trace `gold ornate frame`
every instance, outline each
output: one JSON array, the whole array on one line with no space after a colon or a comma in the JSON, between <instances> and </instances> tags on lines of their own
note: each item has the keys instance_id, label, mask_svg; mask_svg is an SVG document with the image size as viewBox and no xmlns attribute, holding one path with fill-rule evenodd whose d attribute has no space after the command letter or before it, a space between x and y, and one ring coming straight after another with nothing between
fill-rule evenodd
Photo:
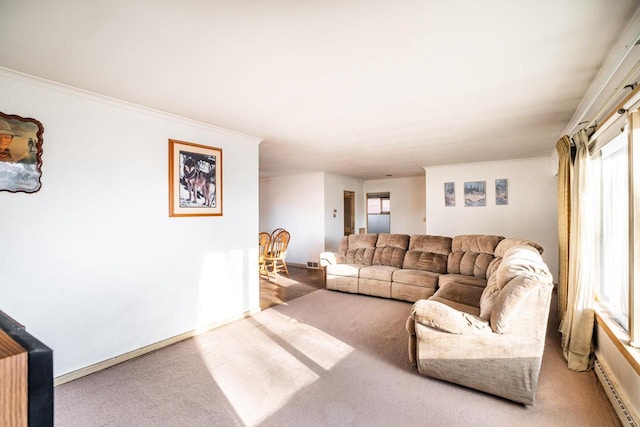
<instances>
[{"instance_id":1,"label":"gold ornate frame","mask_svg":"<svg viewBox=\"0 0 640 427\"><path fill-rule=\"evenodd\" d=\"M183 141L169 139L169 217L197 216L222 216L222 149Z\"/></svg>"}]
</instances>

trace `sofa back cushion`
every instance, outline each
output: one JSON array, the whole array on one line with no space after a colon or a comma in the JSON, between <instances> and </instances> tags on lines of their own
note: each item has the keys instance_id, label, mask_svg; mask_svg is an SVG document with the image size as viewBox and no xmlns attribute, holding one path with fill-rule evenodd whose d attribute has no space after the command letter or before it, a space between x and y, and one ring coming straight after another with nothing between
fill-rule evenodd
<instances>
[{"instance_id":1,"label":"sofa back cushion","mask_svg":"<svg viewBox=\"0 0 640 427\"><path fill-rule=\"evenodd\" d=\"M378 237L372 263L374 265L383 265L401 268L403 263L404 258L409 242L409 236L402 234L394 234L380 233Z\"/></svg>"},{"instance_id":2,"label":"sofa back cushion","mask_svg":"<svg viewBox=\"0 0 640 427\"><path fill-rule=\"evenodd\" d=\"M501 236L483 235L461 235L453 238L452 243L452 252L448 255L447 273L461 274L481 278L487 278L487 271L494 258L494 252L499 242L505 238Z\"/></svg>"},{"instance_id":3,"label":"sofa back cushion","mask_svg":"<svg viewBox=\"0 0 640 427\"><path fill-rule=\"evenodd\" d=\"M504 258L507 252L511 249L515 247L519 247L524 246L531 247L537 250L541 255L544 251L543 247L536 243L528 240L523 239L511 238L506 238L499 242L495 249L495 256L500 258Z\"/></svg>"},{"instance_id":4,"label":"sofa back cushion","mask_svg":"<svg viewBox=\"0 0 640 427\"><path fill-rule=\"evenodd\" d=\"M345 257L340 259L341 263L351 264L372 265L373 257L378 234L352 234L343 238L340 243L338 253L343 255Z\"/></svg>"},{"instance_id":5,"label":"sofa back cushion","mask_svg":"<svg viewBox=\"0 0 640 427\"><path fill-rule=\"evenodd\" d=\"M448 256L451 250L452 239L448 237L424 235L411 235L409 243L409 249L405 255L402 268L440 273L447 273L447 266Z\"/></svg>"},{"instance_id":6,"label":"sofa back cushion","mask_svg":"<svg viewBox=\"0 0 640 427\"><path fill-rule=\"evenodd\" d=\"M552 282L552 277L539 252L534 247L527 245L511 247L506 253L495 273L497 285L501 290L509 281L518 276L526 276L539 281L548 282Z\"/></svg>"},{"instance_id":7,"label":"sofa back cushion","mask_svg":"<svg viewBox=\"0 0 640 427\"><path fill-rule=\"evenodd\" d=\"M542 248L533 242L513 239L504 239L496 249L496 253L505 256L497 259L492 265L496 265L495 270L489 274L488 283L480 299L480 317L486 319L493 315L494 307L498 298L505 300L506 296L502 295L507 285L519 278L526 277L537 283L552 283L553 279L541 256ZM504 301L511 301L516 296L522 294L523 290L512 284L519 291ZM503 321L493 322L500 325ZM496 318L501 319L502 314ZM489 271L493 270L490 265Z\"/></svg>"},{"instance_id":8,"label":"sofa back cushion","mask_svg":"<svg viewBox=\"0 0 640 427\"><path fill-rule=\"evenodd\" d=\"M352 234L348 236L348 249L373 248L375 248L378 237L378 234Z\"/></svg>"},{"instance_id":9,"label":"sofa back cushion","mask_svg":"<svg viewBox=\"0 0 640 427\"><path fill-rule=\"evenodd\" d=\"M375 248L360 248L358 249L350 249L346 251L344 264L351 264L372 265L373 259Z\"/></svg>"},{"instance_id":10,"label":"sofa back cushion","mask_svg":"<svg viewBox=\"0 0 640 427\"><path fill-rule=\"evenodd\" d=\"M409 235L402 234L398 234L380 233L376 242L376 247L379 248L390 247L402 249L406 250L408 248L410 237Z\"/></svg>"}]
</instances>

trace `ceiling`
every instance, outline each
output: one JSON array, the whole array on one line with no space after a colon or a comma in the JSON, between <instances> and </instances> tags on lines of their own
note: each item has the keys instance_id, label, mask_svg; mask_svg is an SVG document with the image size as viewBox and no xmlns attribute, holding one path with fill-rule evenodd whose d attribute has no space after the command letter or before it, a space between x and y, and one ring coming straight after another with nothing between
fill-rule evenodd
<instances>
[{"instance_id":1,"label":"ceiling","mask_svg":"<svg viewBox=\"0 0 640 427\"><path fill-rule=\"evenodd\" d=\"M423 175L425 166L545 156L549 156L603 62L640 5L638 0L487 0L328 0L302 1L280 0L191 1L149 0L4 0L0 1L0 66L261 138L260 177L323 171L367 179Z\"/></svg>"}]
</instances>

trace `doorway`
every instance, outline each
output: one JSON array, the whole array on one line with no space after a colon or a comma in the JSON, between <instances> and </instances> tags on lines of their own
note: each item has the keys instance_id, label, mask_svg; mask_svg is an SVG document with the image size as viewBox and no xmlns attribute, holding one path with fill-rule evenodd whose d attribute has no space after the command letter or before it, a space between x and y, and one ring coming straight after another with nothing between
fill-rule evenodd
<instances>
[{"instance_id":1,"label":"doorway","mask_svg":"<svg viewBox=\"0 0 640 427\"><path fill-rule=\"evenodd\" d=\"M344 191L344 235L347 236L355 233L355 192L351 191Z\"/></svg>"}]
</instances>

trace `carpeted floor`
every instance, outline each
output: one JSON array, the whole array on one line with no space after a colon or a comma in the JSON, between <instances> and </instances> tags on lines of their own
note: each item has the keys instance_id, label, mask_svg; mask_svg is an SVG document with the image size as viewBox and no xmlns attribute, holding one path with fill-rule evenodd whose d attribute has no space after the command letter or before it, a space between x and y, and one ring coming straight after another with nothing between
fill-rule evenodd
<instances>
[{"instance_id":1,"label":"carpeted floor","mask_svg":"<svg viewBox=\"0 0 640 427\"><path fill-rule=\"evenodd\" d=\"M576 373L567 369L560 348L556 325L550 328L535 406L528 407L462 387L420 376L409 364L407 356L407 337L403 327L412 304L403 302L336 292L320 289L263 311L256 315L56 388L55 417L57 426L255 426L615 426L619 423L593 372Z\"/></svg>"}]
</instances>

